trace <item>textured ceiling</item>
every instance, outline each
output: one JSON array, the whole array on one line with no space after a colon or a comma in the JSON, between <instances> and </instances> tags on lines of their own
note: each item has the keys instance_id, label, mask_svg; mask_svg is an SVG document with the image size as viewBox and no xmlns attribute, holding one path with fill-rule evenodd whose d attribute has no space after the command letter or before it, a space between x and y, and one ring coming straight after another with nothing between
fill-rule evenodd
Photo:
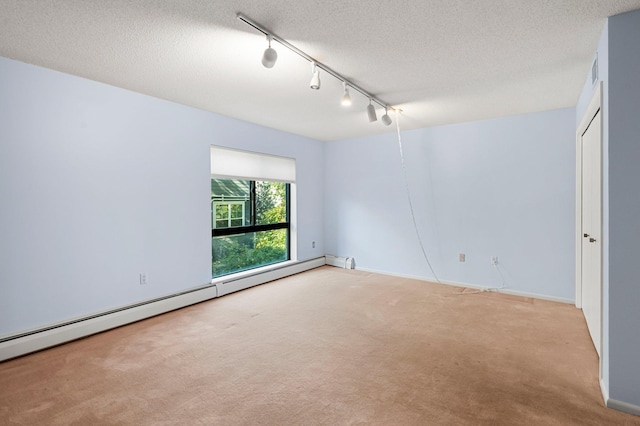
<instances>
[{"instance_id":1,"label":"textured ceiling","mask_svg":"<svg viewBox=\"0 0 640 426\"><path fill-rule=\"evenodd\" d=\"M238 11L263 25L381 99L404 110L400 120L403 129L423 127L574 106L589 69L606 17L640 8L640 0L372 0L206 0L118 0L100 1L78 0L0 0L0 55L320 140L334 140L393 131L379 121L369 124L365 111L368 100L352 91L354 103L348 110L340 105L342 83L323 73L321 91L310 91L311 65L274 42L280 58L273 69L265 69L259 61L267 43L263 35L235 18Z\"/></svg>"}]
</instances>

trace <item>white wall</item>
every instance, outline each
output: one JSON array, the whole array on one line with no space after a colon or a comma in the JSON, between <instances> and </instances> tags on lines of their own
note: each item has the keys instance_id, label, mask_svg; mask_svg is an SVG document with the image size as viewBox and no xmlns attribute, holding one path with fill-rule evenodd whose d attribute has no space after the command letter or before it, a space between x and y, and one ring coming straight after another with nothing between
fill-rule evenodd
<instances>
[{"instance_id":1,"label":"white wall","mask_svg":"<svg viewBox=\"0 0 640 426\"><path fill-rule=\"evenodd\" d=\"M490 258L496 255L508 289L567 299L574 299L574 213L575 205L574 108L560 110L402 132L406 166L418 227L435 272L441 280L495 287L502 285L500 273L491 266ZM328 143L326 148L325 245L328 253L355 257L357 267L425 278L433 278L424 260L412 225L395 133ZM458 262L458 253L466 253L466 263Z\"/></svg>"},{"instance_id":2,"label":"white wall","mask_svg":"<svg viewBox=\"0 0 640 426\"><path fill-rule=\"evenodd\" d=\"M14 333L181 291L208 283L211 278L209 146L215 144L293 157L297 160L299 260L324 255L322 194L323 190L322 143L72 76L6 59L0 58L0 329L0 336ZM148 273L149 285L139 286L140 272ZM316 241L316 249L311 249L311 241Z\"/></svg>"}]
</instances>

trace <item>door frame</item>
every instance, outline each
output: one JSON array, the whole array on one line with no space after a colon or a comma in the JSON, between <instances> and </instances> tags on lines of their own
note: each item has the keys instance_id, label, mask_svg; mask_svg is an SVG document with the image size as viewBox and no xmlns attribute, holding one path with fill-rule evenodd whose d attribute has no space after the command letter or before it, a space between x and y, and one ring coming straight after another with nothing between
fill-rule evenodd
<instances>
[{"instance_id":1,"label":"door frame","mask_svg":"<svg viewBox=\"0 0 640 426\"><path fill-rule=\"evenodd\" d=\"M582 136L587 130L596 115L600 112L599 120L601 120L600 141L602 147L603 137L604 130L603 125L602 100L603 96L603 84L601 80L598 85L581 120L576 132L576 219L575 248L576 257L575 272L575 304L577 308L582 308L582 196ZM603 354L602 348L603 340L603 309L602 305L603 297L601 293L600 322L600 344L599 353ZM599 189L601 195L600 209L603 205L602 192L602 176L604 172L603 167L602 170ZM602 242L603 228L601 215L600 231L601 247L601 254L603 249ZM600 357L600 377L602 377L602 354ZM603 278L601 274L600 279L600 286L602 292L603 290ZM602 165L602 148L599 151L600 161ZM602 256L600 258L601 265L603 263Z\"/></svg>"}]
</instances>

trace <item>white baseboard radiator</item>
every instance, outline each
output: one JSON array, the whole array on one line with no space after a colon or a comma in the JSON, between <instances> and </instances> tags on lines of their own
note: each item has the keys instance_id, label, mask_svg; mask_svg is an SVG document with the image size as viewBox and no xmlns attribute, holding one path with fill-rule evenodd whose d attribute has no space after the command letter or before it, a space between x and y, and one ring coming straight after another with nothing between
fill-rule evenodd
<instances>
[{"instance_id":1,"label":"white baseboard radiator","mask_svg":"<svg viewBox=\"0 0 640 426\"><path fill-rule=\"evenodd\" d=\"M315 268L325 264L325 257L320 257L304 261L292 262L284 266L278 266L261 271L239 278L232 278L228 281L211 284L139 303L121 307L68 321L48 325L6 336L0 336L0 362L98 333L208 300L245 288L264 283Z\"/></svg>"},{"instance_id":2,"label":"white baseboard radiator","mask_svg":"<svg viewBox=\"0 0 640 426\"><path fill-rule=\"evenodd\" d=\"M355 269L355 259L351 257L343 257L331 255L325 255L326 260L326 264L329 265L346 269Z\"/></svg>"}]
</instances>

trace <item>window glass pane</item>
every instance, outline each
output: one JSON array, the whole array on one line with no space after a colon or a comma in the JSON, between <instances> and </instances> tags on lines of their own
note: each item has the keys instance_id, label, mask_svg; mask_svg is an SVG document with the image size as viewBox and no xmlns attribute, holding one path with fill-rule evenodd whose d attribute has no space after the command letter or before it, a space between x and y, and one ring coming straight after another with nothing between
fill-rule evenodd
<instances>
[{"instance_id":1,"label":"window glass pane","mask_svg":"<svg viewBox=\"0 0 640 426\"><path fill-rule=\"evenodd\" d=\"M234 218L242 218L243 207L242 204L232 204L231 207L231 217Z\"/></svg>"},{"instance_id":2,"label":"window glass pane","mask_svg":"<svg viewBox=\"0 0 640 426\"><path fill-rule=\"evenodd\" d=\"M213 202L220 203L225 203L232 204L233 202L240 203L249 200L250 190L250 181L246 180L224 179L217 179L211 178L211 197Z\"/></svg>"},{"instance_id":3,"label":"window glass pane","mask_svg":"<svg viewBox=\"0 0 640 426\"><path fill-rule=\"evenodd\" d=\"M280 182L274 182L256 181L256 224L261 224L282 223L287 221L287 209L286 200L287 202L286 192L287 184Z\"/></svg>"},{"instance_id":4,"label":"window glass pane","mask_svg":"<svg viewBox=\"0 0 640 426\"><path fill-rule=\"evenodd\" d=\"M227 228L231 226L240 226L250 224L250 188L251 182L247 180L227 179L217 179L211 178L211 192L212 222L213 228ZM231 219L244 219L239 222Z\"/></svg>"},{"instance_id":5,"label":"window glass pane","mask_svg":"<svg viewBox=\"0 0 640 426\"><path fill-rule=\"evenodd\" d=\"M212 276L216 277L288 260L287 239L287 229L279 229L278 230L262 231L212 238Z\"/></svg>"},{"instance_id":6,"label":"window glass pane","mask_svg":"<svg viewBox=\"0 0 640 426\"><path fill-rule=\"evenodd\" d=\"M228 206L226 205L217 205L215 206L216 212L216 219L226 219L228 216Z\"/></svg>"}]
</instances>

